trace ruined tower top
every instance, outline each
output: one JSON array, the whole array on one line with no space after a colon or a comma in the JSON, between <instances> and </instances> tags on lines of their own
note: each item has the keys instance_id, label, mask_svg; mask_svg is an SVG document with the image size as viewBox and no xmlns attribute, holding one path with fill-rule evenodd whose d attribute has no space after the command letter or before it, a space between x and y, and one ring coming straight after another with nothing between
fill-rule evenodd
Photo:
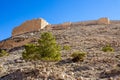
<instances>
[{"instance_id":1,"label":"ruined tower top","mask_svg":"<svg viewBox=\"0 0 120 80\"><path fill-rule=\"evenodd\" d=\"M38 30L42 29L48 25L49 23L45 20L41 18L37 19L35 19L24 22L23 24L13 29L12 33L12 37L13 36L21 34L28 32L35 31L40 31Z\"/></svg>"}]
</instances>

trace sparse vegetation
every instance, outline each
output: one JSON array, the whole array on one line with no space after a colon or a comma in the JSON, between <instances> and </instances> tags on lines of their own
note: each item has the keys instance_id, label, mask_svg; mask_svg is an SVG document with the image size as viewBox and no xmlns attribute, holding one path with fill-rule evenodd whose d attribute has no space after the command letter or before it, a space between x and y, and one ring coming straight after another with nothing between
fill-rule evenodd
<instances>
[{"instance_id":1,"label":"sparse vegetation","mask_svg":"<svg viewBox=\"0 0 120 80\"><path fill-rule=\"evenodd\" d=\"M29 44L25 45L25 50L22 54L23 58L26 60L35 60L39 59L40 55L37 49L36 45L32 44Z\"/></svg>"},{"instance_id":2,"label":"sparse vegetation","mask_svg":"<svg viewBox=\"0 0 120 80\"><path fill-rule=\"evenodd\" d=\"M102 51L107 52L114 52L114 48L113 48L109 45L107 45L103 47L102 50Z\"/></svg>"},{"instance_id":3,"label":"sparse vegetation","mask_svg":"<svg viewBox=\"0 0 120 80\"><path fill-rule=\"evenodd\" d=\"M75 62L83 61L86 55L86 53L84 52L78 51L74 51L76 52L73 52L71 56L73 57L72 61Z\"/></svg>"},{"instance_id":4,"label":"sparse vegetation","mask_svg":"<svg viewBox=\"0 0 120 80\"><path fill-rule=\"evenodd\" d=\"M54 25L49 25L44 28L44 30L37 31L33 31L14 36L11 37L4 40L0 41L0 46L2 50L9 51L9 56L1 57L0 58L0 80L7 80L5 79L12 80L38 80L43 80L47 79L58 80L68 80L66 79L73 80L87 80L85 79L92 80L120 80L120 35L120 23L118 22L114 22L113 20L112 24L107 25L103 24L102 25L90 24L84 25L84 22L80 23L82 24L76 23L74 27L74 23L69 23L61 25L62 24ZM42 38L42 34L40 38L40 33L45 32L48 31L52 32L55 36L57 41L56 44L60 50L60 46L57 45L58 42L61 46L62 51L60 51L58 51L62 53L60 57L56 58L52 57L55 47L53 46L52 50L51 48L52 46L50 45L53 40L49 39ZM106 47L108 46L114 49L110 51L115 51L113 52L105 52L101 50ZM24 49L25 50L23 53L24 61L21 57L21 53ZM52 62L58 60L62 57L62 60L56 62ZM60 28L55 30L54 28L60 27ZM64 29L65 26L69 28L68 29ZM45 38L48 38L48 36L46 33L47 37ZM62 26L63 28L61 29L60 29ZM69 51L69 47L71 48ZM45 28L48 27L49 29Z\"/></svg>"},{"instance_id":5,"label":"sparse vegetation","mask_svg":"<svg viewBox=\"0 0 120 80\"><path fill-rule=\"evenodd\" d=\"M25 46L25 50L22 55L24 59L29 60L38 60L36 59L43 60L47 61L45 60L50 61L57 61L61 59L61 55L60 51L61 49L59 45L57 45L56 41L53 35L51 34L53 33L46 32L42 34L41 33L41 37L38 41L38 45L37 46L33 44L30 44Z\"/></svg>"},{"instance_id":6,"label":"sparse vegetation","mask_svg":"<svg viewBox=\"0 0 120 80\"><path fill-rule=\"evenodd\" d=\"M60 52L61 48L60 47L56 42L55 37L51 34L53 33L48 32L44 32L46 33L41 34L41 40L40 38L38 42L39 44L39 50L41 57L42 60L60 60L61 58L61 53Z\"/></svg>"},{"instance_id":7,"label":"sparse vegetation","mask_svg":"<svg viewBox=\"0 0 120 80\"><path fill-rule=\"evenodd\" d=\"M63 46L63 50L70 50L72 48L68 45L64 45L66 46Z\"/></svg>"},{"instance_id":8,"label":"sparse vegetation","mask_svg":"<svg viewBox=\"0 0 120 80\"><path fill-rule=\"evenodd\" d=\"M1 50L0 48L0 57L6 56L10 55L4 50Z\"/></svg>"}]
</instances>

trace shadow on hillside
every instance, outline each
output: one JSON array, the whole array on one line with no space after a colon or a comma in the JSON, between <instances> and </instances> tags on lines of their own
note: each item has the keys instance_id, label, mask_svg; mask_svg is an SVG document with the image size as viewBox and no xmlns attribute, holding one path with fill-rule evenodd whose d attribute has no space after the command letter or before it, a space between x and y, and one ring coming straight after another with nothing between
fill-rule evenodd
<instances>
[{"instance_id":1,"label":"shadow on hillside","mask_svg":"<svg viewBox=\"0 0 120 80\"><path fill-rule=\"evenodd\" d=\"M56 65L60 65L61 66L65 64L72 63L73 63L72 59L69 58L67 59L62 60L57 63L56 64Z\"/></svg>"},{"instance_id":2,"label":"shadow on hillside","mask_svg":"<svg viewBox=\"0 0 120 80\"><path fill-rule=\"evenodd\" d=\"M108 78L118 76L120 76L120 69L112 69L114 70L106 71L105 71L100 74L100 78Z\"/></svg>"},{"instance_id":3,"label":"shadow on hillside","mask_svg":"<svg viewBox=\"0 0 120 80\"><path fill-rule=\"evenodd\" d=\"M35 69L36 70L27 70L30 72L23 72L19 69L11 73L4 76L0 77L0 80L26 80L27 77L31 77L36 78L39 74L39 70Z\"/></svg>"}]
</instances>

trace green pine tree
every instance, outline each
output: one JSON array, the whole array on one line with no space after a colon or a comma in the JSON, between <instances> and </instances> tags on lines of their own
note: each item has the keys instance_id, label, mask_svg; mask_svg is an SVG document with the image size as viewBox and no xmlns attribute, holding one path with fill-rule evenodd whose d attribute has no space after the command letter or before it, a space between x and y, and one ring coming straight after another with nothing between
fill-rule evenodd
<instances>
[{"instance_id":1,"label":"green pine tree","mask_svg":"<svg viewBox=\"0 0 120 80\"><path fill-rule=\"evenodd\" d=\"M43 34L42 32L41 37L38 41L38 45L30 44L29 44L25 46L25 50L22 55L24 59L29 60L37 60L40 59L38 60L52 61L57 61L61 59L61 52L60 54L61 49L59 45L57 43L54 36L51 34L53 33L47 32L44 33Z\"/></svg>"},{"instance_id":2,"label":"green pine tree","mask_svg":"<svg viewBox=\"0 0 120 80\"><path fill-rule=\"evenodd\" d=\"M38 60L40 58L40 54L39 54L37 46L34 44L29 44L25 45L25 50L22 54L22 57L26 60Z\"/></svg>"},{"instance_id":3,"label":"green pine tree","mask_svg":"<svg viewBox=\"0 0 120 80\"><path fill-rule=\"evenodd\" d=\"M57 44L55 38L52 34L53 33L48 32L44 32L46 33L41 34L41 37L38 42L39 44L39 50L42 60L54 60L52 61L56 60L60 60L61 58L60 50L60 46L58 45Z\"/></svg>"}]
</instances>

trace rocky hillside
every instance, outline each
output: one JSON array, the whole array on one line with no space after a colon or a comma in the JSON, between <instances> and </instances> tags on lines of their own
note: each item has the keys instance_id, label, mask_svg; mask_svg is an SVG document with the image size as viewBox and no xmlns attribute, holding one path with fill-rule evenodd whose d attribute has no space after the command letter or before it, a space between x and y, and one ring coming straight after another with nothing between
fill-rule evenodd
<instances>
[{"instance_id":1,"label":"rocky hillside","mask_svg":"<svg viewBox=\"0 0 120 80\"><path fill-rule=\"evenodd\" d=\"M120 80L120 23L115 23L113 24L107 24L82 25L71 25L67 28L63 29L53 29L30 32L16 36L16 37L9 38L9 40L15 40L15 41L20 43L21 44L25 44L20 41L24 40L29 43L36 43L39 37L42 32L52 32L54 36L55 36L57 41L62 47L66 45L68 45L72 48L69 50L63 50L61 51L62 55L62 60L58 62L54 62L36 61L32 62L28 61L27 62L22 59L21 54L24 50L24 46L13 47L13 48L9 50L9 56L5 56L0 58L0 80ZM74 63L71 59L70 55L75 51L79 51L77 50L87 52L87 56L83 62L78 62ZM108 44L109 44L114 48L114 52L106 52L102 51L102 47L103 47Z\"/></svg>"}]
</instances>

